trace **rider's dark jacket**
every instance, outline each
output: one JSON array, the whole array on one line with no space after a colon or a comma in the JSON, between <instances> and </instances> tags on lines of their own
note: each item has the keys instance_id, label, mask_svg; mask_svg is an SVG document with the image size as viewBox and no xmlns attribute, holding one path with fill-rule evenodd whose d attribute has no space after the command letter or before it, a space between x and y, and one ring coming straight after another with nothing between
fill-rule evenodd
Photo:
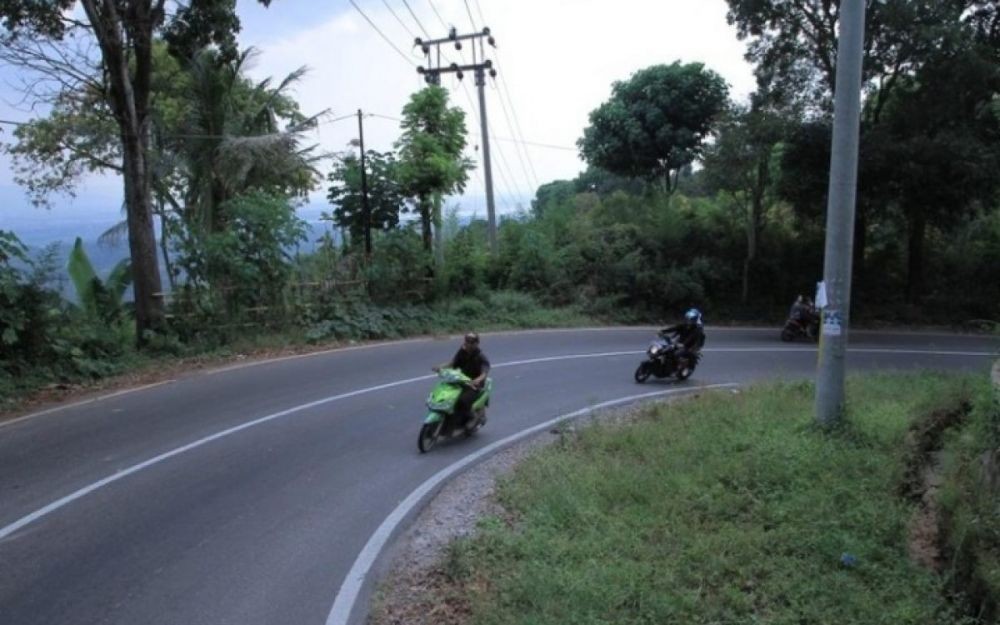
<instances>
[{"instance_id":1,"label":"rider's dark jacket","mask_svg":"<svg viewBox=\"0 0 1000 625\"><path fill-rule=\"evenodd\" d=\"M484 369L488 371L490 367L490 363L486 356L478 348L473 354L461 347L451 361L451 367L459 369L467 376L472 379L476 379L483 373Z\"/></svg>"},{"instance_id":2,"label":"rider's dark jacket","mask_svg":"<svg viewBox=\"0 0 1000 625\"><path fill-rule=\"evenodd\" d=\"M661 332L665 334L677 334L677 340L686 350L693 351L700 350L704 344L705 340L705 334L701 323L691 324L683 323L667 327Z\"/></svg>"}]
</instances>

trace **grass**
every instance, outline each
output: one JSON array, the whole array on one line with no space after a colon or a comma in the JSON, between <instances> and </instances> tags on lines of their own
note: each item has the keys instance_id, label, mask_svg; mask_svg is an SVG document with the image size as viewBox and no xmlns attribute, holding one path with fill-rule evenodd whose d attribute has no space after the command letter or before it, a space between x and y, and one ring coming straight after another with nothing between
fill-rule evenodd
<instances>
[{"instance_id":1,"label":"grass","mask_svg":"<svg viewBox=\"0 0 1000 625\"><path fill-rule=\"evenodd\" d=\"M629 427L587 427L566 445L544 451L524 464L499 488L499 498L511 517L483 519L476 537L454 543L445 562L451 600L465 603L475 624L703 624L756 623L785 624L964 623L945 598L945 578L915 566L907 555L908 527L916 505L899 494L907 463L907 432L918 416L958 400L968 383L932 375L908 376L877 375L850 381L851 409L846 426L826 433L812 423L813 390L810 384L780 384L754 388L737 395L721 393L650 409Z\"/></svg>"},{"instance_id":2,"label":"grass","mask_svg":"<svg viewBox=\"0 0 1000 625\"><path fill-rule=\"evenodd\" d=\"M123 340L118 355L82 358L84 368L55 362L10 374L5 372L0 359L0 415L11 414L37 401L57 401L80 391L147 382L172 369L226 362L237 356L267 356L328 348L360 341L396 339L424 335L459 333L474 329L480 332L511 329L568 327L594 325L598 321L574 307L556 308L544 306L530 295L514 292L491 292L480 298L469 297L427 305L377 306L360 300L332 311L329 317L307 326L289 321L286 327L277 329L264 326L237 327L215 331L211 328L199 329L210 338L182 341L169 335L155 339L151 350L139 352L132 346L131 339Z\"/></svg>"}]
</instances>

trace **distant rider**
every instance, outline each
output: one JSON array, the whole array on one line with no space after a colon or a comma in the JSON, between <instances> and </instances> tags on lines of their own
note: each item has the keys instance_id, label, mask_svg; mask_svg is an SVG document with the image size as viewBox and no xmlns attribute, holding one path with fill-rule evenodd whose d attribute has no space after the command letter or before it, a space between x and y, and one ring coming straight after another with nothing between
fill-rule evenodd
<instances>
[{"instance_id":1,"label":"distant rider","mask_svg":"<svg viewBox=\"0 0 1000 625\"><path fill-rule=\"evenodd\" d=\"M670 326L661 330L661 335L675 335L675 339L680 348L678 357L688 359L692 358L699 352L705 343L705 336L702 315L698 309L692 308L685 313L685 319L683 323Z\"/></svg>"},{"instance_id":2,"label":"distant rider","mask_svg":"<svg viewBox=\"0 0 1000 625\"><path fill-rule=\"evenodd\" d=\"M470 332L465 335L463 343L452 359L447 363L431 368L436 372L443 368L454 368L460 370L472 380L469 386L464 387L456 403L455 410L455 416L460 424L464 424L472 416L471 411L472 404L479 395L482 389L490 369L490 362L480 349L479 345L480 341L478 334L474 332Z\"/></svg>"},{"instance_id":3,"label":"distant rider","mask_svg":"<svg viewBox=\"0 0 1000 625\"><path fill-rule=\"evenodd\" d=\"M814 322L817 317L816 310L810 298L806 296L799 295L793 304L790 310L789 317L799 322L803 327L807 327Z\"/></svg>"}]
</instances>

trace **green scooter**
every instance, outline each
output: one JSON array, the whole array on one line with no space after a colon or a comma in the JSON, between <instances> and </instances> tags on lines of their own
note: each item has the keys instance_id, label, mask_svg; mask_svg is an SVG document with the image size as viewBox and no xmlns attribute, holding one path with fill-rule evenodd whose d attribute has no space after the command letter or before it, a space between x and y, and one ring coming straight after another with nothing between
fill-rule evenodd
<instances>
[{"instance_id":1,"label":"green scooter","mask_svg":"<svg viewBox=\"0 0 1000 625\"><path fill-rule=\"evenodd\" d=\"M444 368L438 372L439 380L427 399L428 413L421 428L418 443L419 450L423 453L430 451L441 438L447 438L458 432L462 432L467 437L471 436L487 422L486 409L489 405L492 388L492 378L487 378L479 395L472 404L472 416L466 424L459 424L454 413L456 403L464 388L473 381L458 369Z\"/></svg>"}]
</instances>

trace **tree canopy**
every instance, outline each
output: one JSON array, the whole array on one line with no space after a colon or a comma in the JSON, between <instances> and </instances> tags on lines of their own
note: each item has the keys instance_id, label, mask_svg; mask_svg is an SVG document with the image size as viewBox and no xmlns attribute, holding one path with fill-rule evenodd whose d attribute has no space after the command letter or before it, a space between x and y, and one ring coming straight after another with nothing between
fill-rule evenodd
<instances>
[{"instance_id":1,"label":"tree canopy","mask_svg":"<svg viewBox=\"0 0 1000 625\"><path fill-rule=\"evenodd\" d=\"M728 87L720 76L699 63L683 64L676 62L670 65L657 65L638 71L627 80L614 83L611 98L589 114L590 122L578 144L582 156L589 164L623 176L662 180L668 190L674 188L679 170L694 161L701 153L703 141L710 132L712 123L723 110L727 101Z\"/></svg>"}]
</instances>

